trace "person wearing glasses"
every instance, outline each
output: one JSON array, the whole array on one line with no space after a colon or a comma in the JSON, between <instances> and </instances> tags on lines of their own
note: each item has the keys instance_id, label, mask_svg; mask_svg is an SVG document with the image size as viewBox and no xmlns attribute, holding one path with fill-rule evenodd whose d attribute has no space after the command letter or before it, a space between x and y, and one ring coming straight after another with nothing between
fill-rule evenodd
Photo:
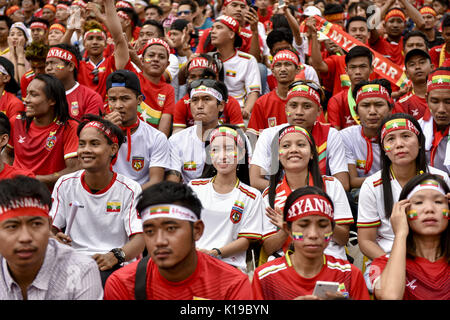
<instances>
[{"instance_id":1,"label":"person wearing glasses","mask_svg":"<svg viewBox=\"0 0 450 320\"><path fill-rule=\"evenodd\" d=\"M73 119L79 120L86 114L94 114L98 115L104 112L103 101L102 96L90 88L77 82L77 78L80 62L80 55L77 48L71 45L63 44L59 44L51 47L48 53L46 61L46 73L55 77L61 81L65 89L70 115Z\"/></svg>"},{"instance_id":2,"label":"person wearing glasses","mask_svg":"<svg viewBox=\"0 0 450 320\"><path fill-rule=\"evenodd\" d=\"M257 141L250 166L250 177L252 186L262 191L269 186L269 182L265 176L273 174L277 171L276 163L272 163L272 142L275 137L281 128L291 125L299 126L307 130L315 140L317 149L319 156L319 167L322 175L326 175L333 176L341 182L345 190L349 192L349 175L344 145L340 133L329 124L325 124L317 121L322 111L321 102L323 99L323 92L321 87L313 81L305 80L300 80L290 84L285 111L288 122L280 125L263 130Z\"/></svg>"},{"instance_id":3,"label":"person wearing glasses","mask_svg":"<svg viewBox=\"0 0 450 320\"><path fill-rule=\"evenodd\" d=\"M221 62L217 58L207 54L199 54L192 58L180 72L182 74L187 72L187 86L193 81L200 79L205 78L223 81L223 71ZM186 128L194 125L194 120L191 111L189 95L187 92L175 105L173 128L173 133L175 133ZM233 124L243 129L245 125L243 120L240 106L238 102L235 98L228 96L223 112L220 113L219 118L219 123Z\"/></svg>"}]
</instances>

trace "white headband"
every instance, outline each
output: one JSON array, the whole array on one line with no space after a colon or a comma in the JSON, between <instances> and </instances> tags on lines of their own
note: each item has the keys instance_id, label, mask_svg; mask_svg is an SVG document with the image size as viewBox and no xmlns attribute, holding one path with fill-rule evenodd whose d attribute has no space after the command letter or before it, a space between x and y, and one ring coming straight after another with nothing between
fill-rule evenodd
<instances>
[{"instance_id":1,"label":"white headband","mask_svg":"<svg viewBox=\"0 0 450 320\"><path fill-rule=\"evenodd\" d=\"M221 102L223 101L223 97L221 93L215 89L204 85L200 85L200 86L191 90L190 95L191 100L193 96L200 93L204 93L208 94L212 96Z\"/></svg>"},{"instance_id":2,"label":"white headband","mask_svg":"<svg viewBox=\"0 0 450 320\"><path fill-rule=\"evenodd\" d=\"M3 65L0 64L0 73L7 75L9 75L8 71L6 69Z\"/></svg>"},{"instance_id":3,"label":"white headband","mask_svg":"<svg viewBox=\"0 0 450 320\"><path fill-rule=\"evenodd\" d=\"M438 182L434 180L428 179L430 180L425 180L421 182L421 183L414 187L412 191L408 194L407 198L408 200L417 192L423 190L434 190L439 192L443 194L444 195L446 195L444 190Z\"/></svg>"},{"instance_id":4,"label":"white headband","mask_svg":"<svg viewBox=\"0 0 450 320\"><path fill-rule=\"evenodd\" d=\"M188 208L172 204L161 204L152 206L145 209L140 213L142 222L152 219L159 218L171 218L188 221L194 222L198 220L197 216Z\"/></svg>"}]
</instances>

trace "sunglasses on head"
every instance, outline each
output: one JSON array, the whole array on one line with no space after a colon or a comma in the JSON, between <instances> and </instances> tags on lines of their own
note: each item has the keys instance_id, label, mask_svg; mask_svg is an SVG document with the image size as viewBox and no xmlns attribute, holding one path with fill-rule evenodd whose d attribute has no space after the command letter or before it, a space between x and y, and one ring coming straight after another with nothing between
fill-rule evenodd
<instances>
[{"instance_id":1,"label":"sunglasses on head","mask_svg":"<svg viewBox=\"0 0 450 320\"><path fill-rule=\"evenodd\" d=\"M204 85L208 87L215 88L217 83L217 81L213 79L200 79L192 81L189 85L191 89L199 87L200 85Z\"/></svg>"}]
</instances>

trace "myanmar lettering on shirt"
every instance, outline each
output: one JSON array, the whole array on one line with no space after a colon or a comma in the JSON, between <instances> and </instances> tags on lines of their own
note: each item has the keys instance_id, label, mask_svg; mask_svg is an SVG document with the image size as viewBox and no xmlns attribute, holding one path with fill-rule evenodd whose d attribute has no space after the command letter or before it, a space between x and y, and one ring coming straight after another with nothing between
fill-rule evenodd
<instances>
[{"instance_id":1,"label":"myanmar lettering on shirt","mask_svg":"<svg viewBox=\"0 0 450 320\"><path fill-rule=\"evenodd\" d=\"M196 243L196 247L204 249L220 248L240 238L246 238L249 240L260 240L261 236L261 228L264 209L261 194L258 190L239 181L230 193L224 194L217 193L214 189L213 182L214 177L209 179L197 179L189 181L189 185L193 190L201 201L203 206L201 217L205 225L205 229L203 235ZM247 270L246 259L246 251L244 251L225 258L221 258L222 261L238 267L242 270Z\"/></svg>"},{"instance_id":2,"label":"myanmar lettering on shirt","mask_svg":"<svg viewBox=\"0 0 450 320\"><path fill-rule=\"evenodd\" d=\"M175 94L174 89L170 84L166 83L162 76L158 84L155 84L145 77L142 73L138 73L139 81L140 79L141 91L145 98L143 102L138 107L138 114L141 119L155 128L158 128L159 123L163 114L168 114L173 115L175 107Z\"/></svg>"},{"instance_id":3,"label":"myanmar lettering on shirt","mask_svg":"<svg viewBox=\"0 0 450 320\"><path fill-rule=\"evenodd\" d=\"M139 120L139 125L136 131L131 134L131 148L130 161L127 161L128 145L127 143L122 144L117 155L117 160L113 166L114 171L122 174L132 179L142 185L150 180L149 173L150 168L153 167L170 168L170 157L168 140L164 134L141 120Z\"/></svg>"},{"instance_id":4,"label":"myanmar lettering on shirt","mask_svg":"<svg viewBox=\"0 0 450 320\"><path fill-rule=\"evenodd\" d=\"M194 125L194 120L191 112L189 95L187 94L177 102L175 106L173 125L174 128L185 128ZM224 111L222 113L219 117L219 124L233 124L244 129L245 125L242 116L242 112L239 104L237 100L230 96L227 102L224 107Z\"/></svg>"},{"instance_id":5,"label":"myanmar lettering on shirt","mask_svg":"<svg viewBox=\"0 0 450 320\"><path fill-rule=\"evenodd\" d=\"M168 281L161 275L155 262L150 258L147 265L147 276L146 295L148 300L250 300L254 298L248 276L239 270L213 257L207 255L201 252L197 251L197 268L187 279L177 282ZM135 300L135 285L136 271L138 262L134 262L123 267L116 271L109 277L105 286L104 297L105 300Z\"/></svg>"},{"instance_id":6,"label":"myanmar lettering on shirt","mask_svg":"<svg viewBox=\"0 0 450 320\"><path fill-rule=\"evenodd\" d=\"M53 204L49 214L52 218L53 226L60 230L64 229L75 209L76 214L69 232L72 242L72 247L77 251L90 255L97 253L108 253L112 248L123 247L132 235L142 233L142 222L138 215L136 208L137 198L142 190L138 183L118 173L114 173L109 185L95 193L91 191L85 180L85 170L80 170L60 177L56 183L52 193ZM72 208L77 204L77 209Z\"/></svg>"},{"instance_id":7,"label":"myanmar lettering on shirt","mask_svg":"<svg viewBox=\"0 0 450 320\"><path fill-rule=\"evenodd\" d=\"M370 296L364 281L361 271L346 260L337 259L331 256L324 255L324 263L320 272L315 276L311 278L305 278L299 275L293 266L291 260L290 252L285 256L275 259L260 266L255 270L252 283L252 287L255 299L260 300L292 300L300 296L312 295L317 280L318 281L339 282L339 290L344 296L353 300L369 300Z\"/></svg>"},{"instance_id":8,"label":"myanmar lettering on shirt","mask_svg":"<svg viewBox=\"0 0 450 320\"><path fill-rule=\"evenodd\" d=\"M357 125L357 123L352 116L349 108L348 95L348 91L351 87L346 87L340 92L336 95L333 95L330 99L327 107L328 121L332 126L337 127L341 129L346 128L350 126Z\"/></svg>"},{"instance_id":9,"label":"myanmar lettering on shirt","mask_svg":"<svg viewBox=\"0 0 450 320\"><path fill-rule=\"evenodd\" d=\"M423 117L424 114L428 107L426 99L418 96L412 92L406 94L399 99L395 104L394 108L393 113L406 113L411 115L417 120Z\"/></svg>"},{"instance_id":10,"label":"myanmar lettering on shirt","mask_svg":"<svg viewBox=\"0 0 450 320\"><path fill-rule=\"evenodd\" d=\"M257 135L263 130L270 127L274 127L280 124L287 123L287 119L285 109L286 99L281 99L276 92L276 89L256 99L247 128L247 130Z\"/></svg>"},{"instance_id":11,"label":"myanmar lettering on shirt","mask_svg":"<svg viewBox=\"0 0 450 320\"><path fill-rule=\"evenodd\" d=\"M4 90L3 91L0 97L0 112L2 112L11 120L9 121L14 121L15 117L22 111L24 111L24 106L21 100L11 93Z\"/></svg>"},{"instance_id":12,"label":"myanmar lettering on shirt","mask_svg":"<svg viewBox=\"0 0 450 320\"><path fill-rule=\"evenodd\" d=\"M72 118L79 120L86 114L93 114L98 115L104 112L104 106L102 97L96 92L90 88L84 85L77 83L70 89L65 92L68 105L69 109L69 113Z\"/></svg>"},{"instance_id":13,"label":"myanmar lettering on shirt","mask_svg":"<svg viewBox=\"0 0 450 320\"><path fill-rule=\"evenodd\" d=\"M431 56L431 61L435 67L436 68L440 67L449 66L448 64L450 59L450 54L447 49L444 52L443 61L441 61L441 55L444 45L444 44L433 47L429 50L430 58Z\"/></svg>"},{"instance_id":14,"label":"myanmar lettering on shirt","mask_svg":"<svg viewBox=\"0 0 450 320\"><path fill-rule=\"evenodd\" d=\"M444 257L442 257L434 262L433 262L421 257L415 257L414 259L408 258L406 260L406 285L403 300L450 300L450 266ZM370 271L371 279L371 283L375 286L388 261L388 257L385 255L373 260Z\"/></svg>"},{"instance_id":15,"label":"myanmar lettering on shirt","mask_svg":"<svg viewBox=\"0 0 450 320\"><path fill-rule=\"evenodd\" d=\"M20 84L22 96L22 98L26 97L27 93L27 88L30 82L34 79L35 75L34 71L33 70L29 70L24 74L23 75L20 80Z\"/></svg>"},{"instance_id":16,"label":"myanmar lettering on shirt","mask_svg":"<svg viewBox=\"0 0 450 320\"><path fill-rule=\"evenodd\" d=\"M77 157L78 139L76 131L78 123L73 120L68 120L65 125L56 120L46 127L39 127L32 121L28 130L26 128L26 123L19 114L13 123L12 132L9 144L14 148L15 157L13 166L22 169L30 170L36 175L45 175L60 171L66 167L65 160L70 158Z\"/></svg>"}]
</instances>

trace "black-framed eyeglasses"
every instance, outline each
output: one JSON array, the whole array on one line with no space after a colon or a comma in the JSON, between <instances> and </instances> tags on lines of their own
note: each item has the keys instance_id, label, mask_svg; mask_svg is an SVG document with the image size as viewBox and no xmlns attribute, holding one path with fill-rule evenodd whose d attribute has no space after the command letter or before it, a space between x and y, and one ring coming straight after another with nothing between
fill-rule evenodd
<instances>
[{"instance_id":1,"label":"black-framed eyeglasses","mask_svg":"<svg viewBox=\"0 0 450 320\"><path fill-rule=\"evenodd\" d=\"M90 73L94 75L93 82L93 83L97 85L99 82L99 78L98 73L99 75L99 70L96 68Z\"/></svg>"}]
</instances>

